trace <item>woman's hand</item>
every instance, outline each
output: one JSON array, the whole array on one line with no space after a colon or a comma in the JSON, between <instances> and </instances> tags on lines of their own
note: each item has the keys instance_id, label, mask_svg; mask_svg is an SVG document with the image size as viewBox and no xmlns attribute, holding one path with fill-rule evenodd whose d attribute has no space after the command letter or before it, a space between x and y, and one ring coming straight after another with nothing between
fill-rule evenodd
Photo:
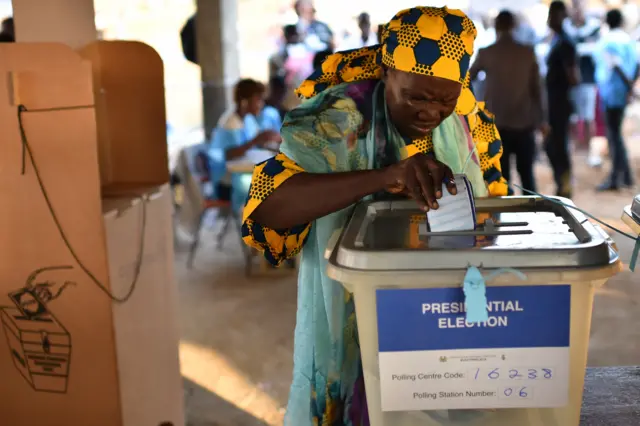
<instances>
[{"instance_id":1,"label":"woman's hand","mask_svg":"<svg viewBox=\"0 0 640 426\"><path fill-rule=\"evenodd\" d=\"M227 149L225 152L225 159L228 161L244 156L247 151L255 147L263 147L268 144L281 142L281 137L278 132L271 130L267 130L260 133L250 141L242 145Z\"/></svg>"},{"instance_id":2,"label":"woman's hand","mask_svg":"<svg viewBox=\"0 0 640 426\"><path fill-rule=\"evenodd\" d=\"M252 143L253 145L262 146L272 143L280 143L282 139L281 140L281 136L278 132L271 130L265 130L260 133L253 139Z\"/></svg>"},{"instance_id":3,"label":"woman's hand","mask_svg":"<svg viewBox=\"0 0 640 426\"><path fill-rule=\"evenodd\" d=\"M438 204L436 200L442 197L442 185L445 181L448 192L454 196L457 192L451 169L431 156L421 153L419 153L384 169L386 186L386 190L391 193L401 193L407 195L415 200L423 211L427 211L438 208Z\"/></svg>"}]
</instances>

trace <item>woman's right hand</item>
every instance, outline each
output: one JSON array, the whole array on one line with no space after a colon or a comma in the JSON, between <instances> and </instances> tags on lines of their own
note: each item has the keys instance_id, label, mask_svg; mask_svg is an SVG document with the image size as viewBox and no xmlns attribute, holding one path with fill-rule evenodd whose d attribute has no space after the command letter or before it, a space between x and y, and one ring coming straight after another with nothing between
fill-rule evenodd
<instances>
[{"instance_id":1,"label":"woman's right hand","mask_svg":"<svg viewBox=\"0 0 640 426\"><path fill-rule=\"evenodd\" d=\"M449 167L427 154L419 153L384 169L386 187L386 191L395 194L402 193L414 199L422 210L426 211L439 208L436 200L442 197L442 185L445 181L448 192L454 196L457 192L456 185L453 177L453 173Z\"/></svg>"}]
</instances>

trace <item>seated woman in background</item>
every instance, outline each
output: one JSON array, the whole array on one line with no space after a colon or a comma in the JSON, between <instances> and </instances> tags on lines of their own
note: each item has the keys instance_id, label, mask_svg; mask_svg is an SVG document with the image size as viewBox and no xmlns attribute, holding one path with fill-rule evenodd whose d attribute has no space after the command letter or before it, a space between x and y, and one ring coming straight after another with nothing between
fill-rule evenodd
<instances>
[{"instance_id":1,"label":"seated woman in background","mask_svg":"<svg viewBox=\"0 0 640 426\"><path fill-rule=\"evenodd\" d=\"M242 79L236 85L234 91L234 98L235 106L221 117L213 134L212 142L209 149L211 181L215 186L215 198L226 201L231 200L231 177L226 168L226 162L242 156L250 149L281 141L279 133L273 130L261 130L256 118L264 108L265 89L263 84L251 79Z\"/></svg>"},{"instance_id":2,"label":"seated woman in background","mask_svg":"<svg viewBox=\"0 0 640 426\"><path fill-rule=\"evenodd\" d=\"M303 247L299 278L294 371L285 424L291 426L308 426L313 424L358 426L369 424L366 405L353 299L340 284L327 278L324 254L330 236L345 224L354 203L380 193L403 194L414 199L422 210L437 209L445 181L449 192L456 193L452 173L466 173L477 197L507 195L507 185L500 168L501 143L491 115L478 105L469 87L468 69L477 30L463 12L446 8L417 7L399 12L384 28L379 45L331 55L299 88L299 93L308 100L287 114L281 131L283 142L278 155L256 167L244 212L243 237L246 243L264 252L265 257L275 265L297 255Z\"/></svg>"}]
</instances>

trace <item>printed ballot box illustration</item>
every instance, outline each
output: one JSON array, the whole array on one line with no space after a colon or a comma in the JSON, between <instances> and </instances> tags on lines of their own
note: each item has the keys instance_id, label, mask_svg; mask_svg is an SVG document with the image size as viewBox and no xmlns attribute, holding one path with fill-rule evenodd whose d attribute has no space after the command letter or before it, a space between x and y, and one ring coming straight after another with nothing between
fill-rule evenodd
<instances>
[{"instance_id":1,"label":"printed ballot box illustration","mask_svg":"<svg viewBox=\"0 0 640 426\"><path fill-rule=\"evenodd\" d=\"M49 282L33 284L38 274L47 270L70 269L72 267L56 267L37 270L29 277L27 286L8 295L16 307L0 307L0 319L10 353L15 367L23 377L36 391L60 393L66 393L71 355L71 337L69 333L48 309L46 303L60 295L68 283L59 286L57 293L52 293L51 288L56 284Z\"/></svg>"},{"instance_id":2,"label":"printed ballot box illustration","mask_svg":"<svg viewBox=\"0 0 640 426\"><path fill-rule=\"evenodd\" d=\"M343 229L331 239L326 253L328 275L353 294L370 422L372 426L579 426L594 291L622 268L609 236L580 213L552 201L534 197L476 198L474 207L478 217L484 219L474 230L434 232L418 220L426 220L413 201L367 201L358 205ZM480 306L485 316L478 322L466 316L479 305L464 296L471 270L479 270L485 278Z\"/></svg>"}]
</instances>

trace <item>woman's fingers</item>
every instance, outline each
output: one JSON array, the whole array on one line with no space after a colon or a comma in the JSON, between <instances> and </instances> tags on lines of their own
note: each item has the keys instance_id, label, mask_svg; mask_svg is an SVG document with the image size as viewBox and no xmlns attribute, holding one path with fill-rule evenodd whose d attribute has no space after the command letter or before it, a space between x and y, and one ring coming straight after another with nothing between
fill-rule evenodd
<instances>
[{"instance_id":1,"label":"woman's fingers","mask_svg":"<svg viewBox=\"0 0 640 426\"><path fill-rule=\"evenodd\" d=\"M389 167L393 183L387 184L387 191L394 192L402 192L414 199L421 209L427 212L431 209L437 209L439 205L437 200L443 196L443 182L450 194L456 195L457 191L452 170L447 166L431 157L424 154L418 154L403 161L396 166Z\"/></svg>"},{"instance_id":2,"label":"woman's fingers","mask_svg":"<svg viewBox=\"0 0 640 426\"><path fill-rule=\"evenodd\" d=\"M451 169L447 166L443 164L444 170L444 182L447 188L448 192L452 195L456 195L457 193L457 188L453 173Z\"/></svg>"},{"instance_id":3,"label":"woman's fingers","mask_svg":"<svg viewBox=\"0 0 640 426\"><path fill-rule=\"evenodd\" d=\"M431 176L432 180L432 185L435 196L438 199L442 197L442 188L445 175L444 174L444 164L441 163L429 157L428 157L426 165Z\"/></svg>"},{"instance_id":4,"label":"woman's fingers","mask_svg":"<svg viewBox=\"0 0 640 426\"><path fill-rule=\"evenodd\" d=\"M407 170L408 173L406 181L405 186L410 195L417 203L420 209L426 212L428 212L430 209L429 205L423 194L422 187L415 172L414 173L415 167L408 167Z\"/></svg>"},{"instance_id":5,"label":"woman's fingers","mask_svg":"<svg viewBox=\"0 0 640 426\"><path fill-rule=\"evenodd\" d=\"M428 169L420 164L416 164L413 168L414 173L417 180L420 186L420 190L423 195L424 199L429 207L434 209L438 209L438 204L436 200L436 192L434 186L434 179L430 174Z\"/></svg>"}]
</instances>

